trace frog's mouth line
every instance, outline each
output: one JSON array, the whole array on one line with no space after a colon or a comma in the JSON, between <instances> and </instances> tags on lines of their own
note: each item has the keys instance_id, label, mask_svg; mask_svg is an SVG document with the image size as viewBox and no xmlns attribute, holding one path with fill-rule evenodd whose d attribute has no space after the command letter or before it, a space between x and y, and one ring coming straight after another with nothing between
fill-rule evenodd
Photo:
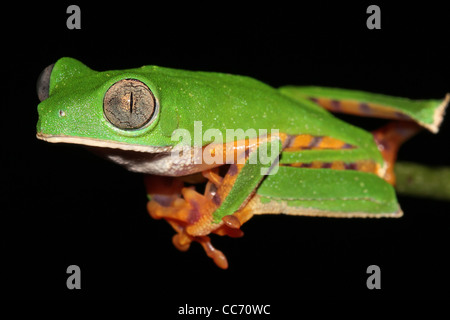
<instances>
[{"instance_id":1,"label":"frog's mouth line","mask_svg":"<svg viewBox=\"0 0 450 320\"><path fill-rule=\"evenodd\" d=\"M183 154L186 156L179 156L172 157L171 150L174 148L169 146L163 147L147 146L110 141L92 138L58 135L50 135L41 133L37 133L37 138L48 142L57 143L68 143L82 145L86 146L92 152L124 167L129 171L147 174L154 174L166 176L184 176L199 172L215 166L208 165L200 165L195 163L190 152Z\"/></svg>"},{"instance_id":2,"label":"frog's mouth line","mask_svg":"<svg viewBox=\"0 0 450 320\"><path fill-rule=\"evenodd\" d=\"M60 135L50 135L39 132L35 135L38 139L53 143L65 143L85 145L87 146L96 147L110 148L123 150L150 153L161 153L170 152L173 148L170 146L163 147L153 146L149 146L125 143L92 138L81 137Z\"/></svg>"}]
</instances>

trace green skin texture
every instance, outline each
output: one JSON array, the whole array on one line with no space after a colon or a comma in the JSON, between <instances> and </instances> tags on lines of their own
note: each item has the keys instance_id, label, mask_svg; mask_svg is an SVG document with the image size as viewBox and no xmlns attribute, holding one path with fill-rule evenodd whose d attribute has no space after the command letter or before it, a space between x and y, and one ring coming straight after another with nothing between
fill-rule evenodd
<instances>
[{"instance_id":1,"label":"green skin texture","mask_svg":"<svg viewBox=\"0 0 450 320\"><path fill-rule=\"evenodd\" d=\"M304 162L316 160L328 161L341 160L348 162L364 159L370 159L382 164L383 160L371 134L336 118L327 111L308 100L293 93L285 88L276 89L249 77L218 73L185 71L154 66L145 66L141 68L100 72L94 71L73 58L62 58L56 62L51 75L49 97L38 105L39 117L36 132L47 135L91 138L128 144L160 147L173 146L179 142L170 140L174 129L184 128L194 135L194 121L202 121L204 131L209 128L219 129L226 143L226 129L268 129L278 129L280 133L293 135L308 134L315 136L329 136L354 145L357 149L341 150L311 150L299 152L282 152L279 163L290 163L300 160ZM237 210L242 203L256 188L263 201L288 201L289 205L332 212L363 212L375 215L382 213L394 213L400 210L392 187L382 179L372 174L353 171L280 167L276 174L267 176L254 174L262 166L247 164L239 175L232 190L221 206L214 214L215 222ZM103 99L106 92L117 81L130 78L140 80L150 88L159 105L159 113L149 125L137 130L122 130L115 127L105 118L103 111ZM212 142L202 140L202 146ZM60 117L60 111L64 111L65 117Z\"/></svg>"}]
</instances>

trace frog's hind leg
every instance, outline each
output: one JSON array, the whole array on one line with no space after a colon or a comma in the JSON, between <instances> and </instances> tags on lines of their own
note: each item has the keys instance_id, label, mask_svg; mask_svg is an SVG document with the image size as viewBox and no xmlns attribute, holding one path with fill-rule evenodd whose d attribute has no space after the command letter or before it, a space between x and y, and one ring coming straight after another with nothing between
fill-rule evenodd
<instances>
[{"instance_id":1,"label":"frog's hind leg","mask_svg":"<svg viewBox=\"0 0 450 320\"><path fill-rule=\"evenodd\" d=\"M394 164L396 160L399 147L406 141L424 128L413 122L405 121L392 121L386 125L372 132L375 141L385 161L384 171L382 177L388 182L393 185L395 184Z\"/></svg>"},{"instance_id":2,"label":"frog's hind leg","mask_svg":"<svg viewBox=\"0 0 450 320\"><path fill-rule=\"evenodd\" d=\"M386 164L376 172L390 184L395 184L394 165L400 145L418 132L422 127L434 133L438 132L446 109L450 102L450 93L441 100L430 99L426 100L416 100L354 90L320 87L286 86L279 88L281 93L303 103L308 100L329 111L336 113L342 113L365 117L382 118L395 120L379 130L374 131L373 135Z\"/></svg>"},{"instance_id":3,"label":"frog's hind leg","mask_svg":"<svg viewBox=\"0 0 450 320\"><path fill-rule=\"evenodd\" d=\"M411 120L410 116L401 110L394 107L373 103L363 102L355 100L347 100L345 99L341 100L319 97L310 97L309 99L324 108L331 112L338 113L342 113L365 117L379 118L399 120Z\"/></svg>"},{"instance_id":4,"label":"frog's hind leg","mask_svg":"<svg viewBox=\"0 0 450 320\"><path fill-rule=\"evenodd\" d=\"M414 122L434 133L438 132L441 123L446 109L450 102L450 94L448 94L441 100L413 100L404 98L353 90L319 87L286 86L278 89L284 94L296 100L303 101L307 99L328 110L335 113L343 113L366 117L381 118L396 120L405 120Z\"/></svg>"}]
</instances>

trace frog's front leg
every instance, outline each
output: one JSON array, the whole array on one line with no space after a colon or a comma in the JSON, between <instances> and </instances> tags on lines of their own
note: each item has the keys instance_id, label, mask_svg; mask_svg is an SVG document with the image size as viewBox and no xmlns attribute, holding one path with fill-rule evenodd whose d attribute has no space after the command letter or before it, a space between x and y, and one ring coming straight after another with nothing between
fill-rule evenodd
<instances>
[{"instance_id":1,"label":"frog's front leg","mask_svg":"<svg viewBox=\"0 0 450 320\"><path fill-rule=\"evenodd\" d=\"M223 235L228 235L233 237L237 237L242 235L239 222L230 216L226 217L218 223L214 223L212 214L218 206L213 199L216 190L222 182L222 178L208 170L202 173L210 179L216 179L207 183L204 194L200 194L192 187L184 187L184 183L180 180L172 177L150 176L146 176L145 182L147 187L147 191L151 199L148 203L147 207L150 214L154 219L165 219L173 228L177 232L174 236L172 241L175 247L181 251L187 251L193 241L200 243L209 257L213 259L218 267L225 269L229 266L225 256L221 251L214 248L208 235L209 233L214 232Z\"/></svg>"},{"instance_id":2,"label":"frog's front leg","mask_svg":"<svg viewBox=\"0 0 450 320\"><path fill-rule=\"evenodd\" d=\"M172 240L175 247L181 251L185 251L189 249L192 241L196 241L200 243L209 257L211 257L219 267L226 269L228 264L224 254L212 246L209 237L200 235L195 235L190 232L189 226L197 224L209 225L207 220L208 207L212 204L206 198L191 187L184 187L184 182L176 178L149 175L145 177L145 183L150 200L147 205L148 211L153 219L165 219L177 233ZM203 217L204 223L196 220Z\"/></svg>"},{"instance_id":3,"label":"frog's front leg","mask_svg":"<svg viewBox=\"0 0 450 320\"><path fill-rule=\"evenodd\" d=\"M148 211L153 218L167 220L177 232L173 239L174 245L180 250L184 251L188 249L192 241L199 242L205 250L208 256L212 258L218 266L225 269L229 265L223 253L213 247L208 236L211 233L236 237L243 236L240 226L251 217L252 213L243 209L263 177L264 168L269 169L281 151L281 139L277 136L259 138L253 145L248 143L246 148L234 148L234 161L239 163L231 164L224 177L219 176L217 169L202 171L203 176L208 179L204 194L200 194L192 187L183 187L183 183L174 178L148 176L146 181L147 191L151 199L148 205ZM268 157L269 161L262 161L258 151L262 149L266 151L270 148L271 152ZM215 154L221 152L226 155L227 146L214 149ZM271 147L272 143L279 147L273 151ZM158 181L162 179L166 181Z\"/></svg>"}]
</instances>

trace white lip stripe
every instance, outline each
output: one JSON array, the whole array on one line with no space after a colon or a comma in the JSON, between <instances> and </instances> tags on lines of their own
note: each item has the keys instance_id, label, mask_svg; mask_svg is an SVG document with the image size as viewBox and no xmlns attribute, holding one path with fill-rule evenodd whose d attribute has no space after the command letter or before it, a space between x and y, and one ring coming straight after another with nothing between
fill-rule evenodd
<instances>
[{"instance_id":1,"label":"white lip stripe","mask_svg":"<svg viewBox=\"0 0 450 320\"><path fill-rule=\"evenodd\" d=\"M170 146L165 147L149 146L110 141L92 138L79 137L71 136L59 136L37 133L36 137L42 140L53 143L68 143L84 145L98 147L111 148L125 150L142 152L151 153L159 153L170 152L173 148Z\"/></svg>"}]
</instances>

